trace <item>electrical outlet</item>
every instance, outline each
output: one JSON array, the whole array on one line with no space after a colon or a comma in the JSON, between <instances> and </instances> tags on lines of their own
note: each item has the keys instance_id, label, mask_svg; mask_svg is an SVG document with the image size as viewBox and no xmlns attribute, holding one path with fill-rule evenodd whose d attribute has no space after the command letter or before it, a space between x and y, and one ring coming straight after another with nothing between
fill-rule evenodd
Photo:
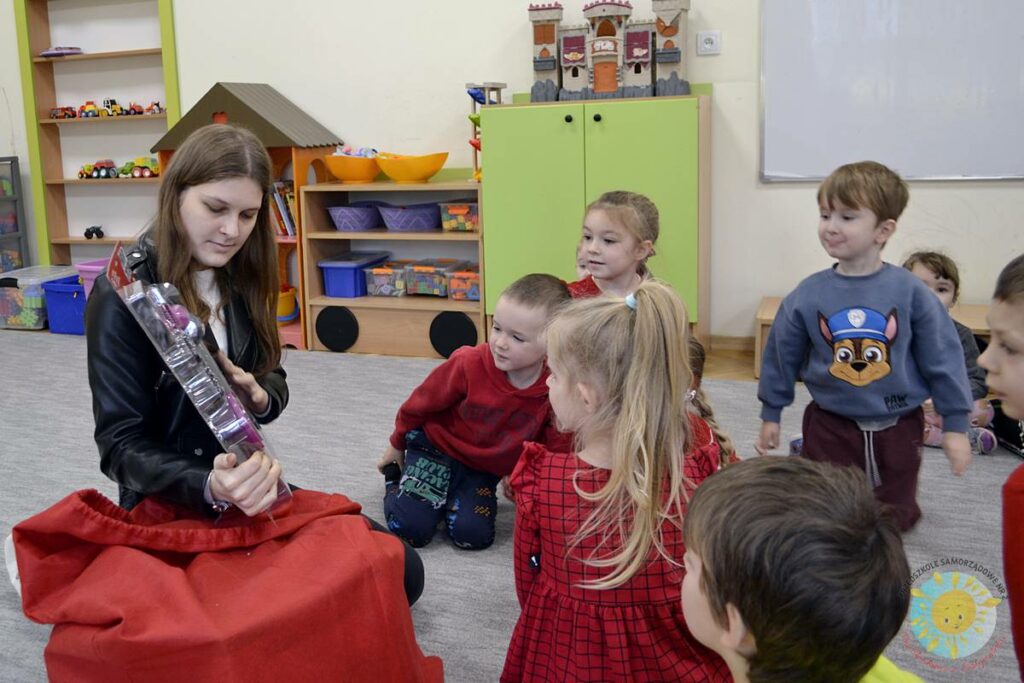
<instances>
[{"instance_id":1,"label":"electrical outlet","mask_svg":"<svg viewBox=\"0 0 1024 683\"><path fill-rule=\"evenodd\" d=\"M721 53L722 45L721 31L703 31L697 33L696 50L696 55L717 55Z\"/></svg>"}]
</instances>

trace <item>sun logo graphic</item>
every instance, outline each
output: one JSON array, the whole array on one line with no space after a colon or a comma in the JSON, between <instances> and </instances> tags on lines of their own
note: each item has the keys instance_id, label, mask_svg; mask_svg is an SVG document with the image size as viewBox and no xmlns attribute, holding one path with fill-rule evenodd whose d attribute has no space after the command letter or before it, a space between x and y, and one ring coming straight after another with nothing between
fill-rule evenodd
<instances>
[{"instance_id":1,"label":"sun logo graphic","mask_svg":"<svg viewBox=\"0 0 1024 683\"><path fill-rule=\"evenodd\" d=\"M988 588L972 574L954 571L950 572L936 572L919 587L911 590L912 600L910 612L910 621L912 632L924 650L935 656L951 660L967 657L977 652L987 644L995 631L997 615L996 608L1003 600L992 595Z\"/></svg>"}]
</instances>

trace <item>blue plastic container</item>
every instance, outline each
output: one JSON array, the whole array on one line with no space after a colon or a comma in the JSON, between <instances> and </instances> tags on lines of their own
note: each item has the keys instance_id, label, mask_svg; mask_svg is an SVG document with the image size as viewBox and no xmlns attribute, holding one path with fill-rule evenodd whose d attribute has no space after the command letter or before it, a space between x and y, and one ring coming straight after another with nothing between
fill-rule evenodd
<instances>
[{"instance_id":1,"label":"blue plastic container","mask_svg":"<svg viewBox=\"0 0 1024 683\"><path fill-rule=\"evenodd\" d=\"M52 333L84 335L84 316L86 299L85 288L80 282L79 276L74 275L41 284L45 294L45 302L49 327Z\"/></svg>"},{"instance_id":2,"label":"blue plastic container","mask_svg":"<svg viewBox=\"0 0 1024 683\"><path fill-rule=\"evenodd\" d=\"M325 295L331 297L353 298L367 295L366 280L362 269L368 266L375 265L384 261L390 257L390 252L385 251L375 252L364 252L354 251L341 254L334 258L321 260L317 263L323 273Z\"/></svg>"}]
</instances>

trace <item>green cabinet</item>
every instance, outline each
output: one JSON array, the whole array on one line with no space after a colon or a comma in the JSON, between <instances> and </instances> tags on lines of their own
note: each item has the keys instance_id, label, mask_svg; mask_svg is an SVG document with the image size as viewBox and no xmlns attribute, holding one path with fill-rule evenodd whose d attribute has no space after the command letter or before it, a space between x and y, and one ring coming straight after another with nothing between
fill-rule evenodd
<instances>
[{"instance_id":1,"label":"green cabinet","mask_svg":"<svg viewBox=\"0 0 1024 683\"><path fill-rule=\"evenodd\" d=\"M586 205L606 190L630 190L650 196L660 211L660 235L650 267L655 275L673 285L685 301L692 321L706 332L708 295L709 147L708 99L693 97L573 102L545 105L499 106L481 108L481 135L484 149L482 196L486 312L492 313L499 293L515 279L529 272L549 272L570 281L575 279L575 252Z\"/></svg>"}]
</instances>

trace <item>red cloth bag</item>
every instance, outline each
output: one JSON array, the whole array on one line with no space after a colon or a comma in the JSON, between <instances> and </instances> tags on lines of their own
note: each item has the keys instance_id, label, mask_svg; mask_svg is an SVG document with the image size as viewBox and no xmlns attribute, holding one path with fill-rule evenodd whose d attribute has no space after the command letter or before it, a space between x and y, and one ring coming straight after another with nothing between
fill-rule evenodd
<instances>
[{"instance_id":1,"label":"red cloth bag","mask_svg":"<svg viewBox=\"0 0 1024 683\"><path fill-rule=\"evenodd\" d=\"M357 504L342 496L299 490L288 505L275 510L275 521L264 515L249 519L239 514L216 524L185 509L150 498L128 513L92 489L74 493L49 509L17 525L13 531L25 613L33 621L55 624L44 656L51 681L209 681L218 683L307 680L328 681L443 681L441 659L424 656L417 645L403 587L403 549L398 539L370 529Z\"/></svg>"}]
</instances>

